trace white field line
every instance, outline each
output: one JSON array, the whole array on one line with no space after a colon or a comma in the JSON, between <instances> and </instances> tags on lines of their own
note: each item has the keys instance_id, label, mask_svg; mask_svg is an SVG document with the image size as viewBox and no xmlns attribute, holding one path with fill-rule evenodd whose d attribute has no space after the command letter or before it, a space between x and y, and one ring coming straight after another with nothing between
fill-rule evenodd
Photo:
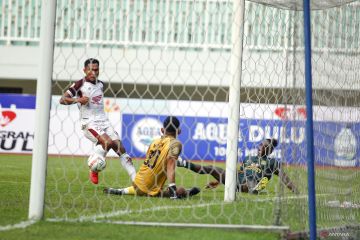
<instances>
[{"instance_id":1,"label":"white field line","mask_svg":"<svg viewBox=\"0 0 360 240\"><path fill-rule=\"evenodd\" d=\"M291 228L288 226L262 225L252 225L230 224L217 224L195 223L178 223L156 222L140 222L122 221L100 220L99 221L95 221L95 223L105 223L123 225L151 226L174 227L185 227L206 228L210 228L233 229L240 229L250 231L263 231L282 232L287 231Z\"/></svg>"},{"instance_id":2,"label":"white field line","mask_svg":"<svg viewBox=\"0 0 360 240\"><path fill-rule=\"evenodd\" d=\"M216 205L232 204L230 203L226 203L221 201L219 202L205 203L193 205L169 206L159 206L150 208L135 210L128 209L111 212L86 216L82 216L78 218L55 218L45 219L48 221L55 221L53 222L62 221L74 222L91 221L95 221L99 219L105 219L115 217L132 214L137 214L147 212L159 211L177 209L184 209L195 208L206 207ZM261 202L281 200L279 201L291 200L302 199L306 199L309 197L306 195L294 195L296 196L279 197L252 199L239 199L240 201L244 200L245 201ZM330 194L318 194L315 196L324 196Z\"/></svg>"},{"instance_id":3,"label":"white field line","mask_svg":"<svg viewBox=\"0 0 360 240\"><path fill-rule=\"evenodd\" d=\"M30 184L30 181L0 181L0 184L4 184L2 183L9 184Z\"/></svg>"},{"instance_id":4,"label":"white field line","mask_svg":"<svg viewBox=\"0 0 360 240\"><path fill-rule=\"evenodd\" d=\"M25 228L37 222L36 220L29 220L27 221L23 221L12 225L0 226L0 231L5 231L21 228Z\"/></svg>"},{"instance_id":5,"label":"white field line","mask_svg":"<svg viewBox=\"0 0 360 240\"><path fill-rule=\"evenodd\" d=\"M301 199L307 199L308 197L308 195L293 195L295 196L280 197L262 198L256 199L250 201L259 202L276 201L296 200ZM332 195L330 194L316 194L316 197L320 197Z\"/></svg>"},{"instance_id":6,"label":"white field line","mask_svg":"<svg viewBox=\"0 0 360 240\"><path fill-rule=\"evenodd\" d=\"M214 205L228 204L227 203L221 202L214 202L212 203L207 203L192 205L169 206L160 206L151 208L136 210L127 210L129 209L106 213L87 216L83 216L78 218L59 218L47 219L47 221L71 221L69 222L93 221L99 219L103 219L125 215L131 214L135 214L147 212L158 211L176 209L184 209L200 207L206 207Z\"/></svg>"}]
</instances>

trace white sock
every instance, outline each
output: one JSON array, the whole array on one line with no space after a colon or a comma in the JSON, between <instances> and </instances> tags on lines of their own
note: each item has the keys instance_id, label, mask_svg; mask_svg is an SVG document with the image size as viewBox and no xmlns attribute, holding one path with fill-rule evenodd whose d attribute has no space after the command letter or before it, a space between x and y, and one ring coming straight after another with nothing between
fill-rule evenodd
<instances>
[{"instance_id":1,"label":"white sock","mask_svg":"<svg viewBox=\"0 0 360 240\"><path fill-rule=\"evenodd\" d=\"M99 155L104 157L104 159L107 153L107 151L103 149L104 148L100 145L102 144L99 144L95 146L95 153Z\"/></svg>"},{"instance_id":2,"label":"white sock","mask_svg":"<svg viewBox=\"0 0 360 240\"><path fill-rule=\"evenodd\" d=\"M120 157L120 162L123 167L127 172L131 179L131 181L134 181L136 173L136 171L134 165L129 161L127 160L131 157L126 153L123 153Z\"/></svg>"},{"instance_id":3,"label":"white sock","mask_svg":"<svg viewBox=\"0 0 360 240\"><path fill-rule=\"evenodd\" d=\"M95 160L96 160L100 157L97 156L103 157L105 160L105 157L107 153L103 148L101 145L96 145L94 149L94 150L93 154L89 156L87 162L89 167L91 167Z\"/></svg>"}]
</instances>

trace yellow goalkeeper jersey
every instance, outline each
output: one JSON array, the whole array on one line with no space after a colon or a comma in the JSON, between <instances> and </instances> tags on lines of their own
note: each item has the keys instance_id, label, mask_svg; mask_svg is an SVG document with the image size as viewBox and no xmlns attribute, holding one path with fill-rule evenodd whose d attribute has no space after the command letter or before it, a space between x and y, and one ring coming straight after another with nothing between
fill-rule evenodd
<instances>
[{"instance_id":1,"label":"yellow goalkeeper jersey","mask_svg":"<svg viewBox=\"0 0 360 240\"><path fill-rule=\"evenodd\" d=\"M167 178L167 159L172 156L176 158L180 155L182 149L182 145L180 141L175 138L171 136L162 136L162 137L153 141L149 147L146 154L146 158L144 162L137 173L135 178L134 183L138 189L145 193L149 195L154 196L158 195L162 189L165 182Z\"/></svg>"}]
</instances>

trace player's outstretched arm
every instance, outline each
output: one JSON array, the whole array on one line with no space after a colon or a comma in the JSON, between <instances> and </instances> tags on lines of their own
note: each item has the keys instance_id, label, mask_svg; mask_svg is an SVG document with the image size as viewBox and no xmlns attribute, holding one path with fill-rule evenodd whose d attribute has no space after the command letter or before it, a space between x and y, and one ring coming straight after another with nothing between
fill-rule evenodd
<instances>
[{"instance_id":1,"label":"player's outstretched arm","mask_svg":"<svg viewBox=\"0 0 360 240\"><path fill-rule=\"evenodd\" d=\"M278 174L283 184L290 190L294 193L297 194L299 194L299 190L298 189L288 176L283 170L278 172L280 173Z\"/></svg>"}]
</instances>

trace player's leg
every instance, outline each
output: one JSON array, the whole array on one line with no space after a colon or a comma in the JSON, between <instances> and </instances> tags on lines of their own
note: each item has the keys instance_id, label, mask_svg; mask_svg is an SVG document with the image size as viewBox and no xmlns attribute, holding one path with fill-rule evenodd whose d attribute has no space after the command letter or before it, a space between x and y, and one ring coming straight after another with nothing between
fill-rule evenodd
<instances>
[{"instance_id":1,"label":"player's leg","mask_svg":"<svg viewBox=\"0 0 360 240\"><path fill-rule=\"evenodd\" d=\"M225 184L225 170L221 168L213 166L202 166L200 172L199 170L199 174L209 174L214 177L217 181L223 184Z\"/></svg>"},{"instance_id":2,"label":"player's leg","mask_svg":"<svg viewBox=\"0 0 360 240\"><path fill-rule=\"evenodd\" d=\"M90 175L89 175L91 182L95 183L93 184L98 184L98 177L99 171L103 170L105 168L106 164L105 158L106 154L106 152L100 144L99 144L95 146L94 153L90 155L87 162L90 169ZM98 165L99 163L100 159L102 161L103 165L100 170ZM96 170L94 170L93 171L95 163L98 166L95 166Z\"/></svg>"},{"instance_id":3,"label":"player's leg","mask_svg":"<svg viewBox=\"0 0 360 240\"><path fill-rule=\"evenodd\" d=\"M102 146L106 153L111 149L111 144L112 140L111 137L107 134L105 130L106 130L107 124L103 123L92 122L88 124L84 126L83 125L83 130L84 136L94 143L96 144L100 144Z\"/></svg>"},{"instance_id":4,"label":"player's leg","mask_svg":"<svg viewBox=\"0 0 360 240\"><path fill-rule=\"evenodd\" d=\"M249 186L251 186L254 184L249 184L249 180L248 182L246 176L245 178L245 174L242 170L241 172L239 171L237 175L237 187L236 191L247 193L249 192Z\"/></svg>"},{"instance_id":5,"label":"player's leg","mask_svg":"<svg viewBox=\"0 0 360 240\"><path fill-rule=\"evenodd\" d=\"M106 194L121 195L136 195L136 192L133 186L129 186L131 187L123 188L104 188L103 192Z\"/></svg>"},{"instance_id":6,"label":"player's leg","mask_svg":"<svg viewBox=\"0 0 360 240\"><path fill-rule=\"evenodd\" d=\"M110 148L114 150L117 155L119 156L120 162L122 166L127 172L130 177L131 181L134 181L136 173L136 171L131 158L128 153L127 153L125 148L120 140L118 135L116 131L114 130L112 126L108 126L105 130L106 133L111 140L110 147Z\"/></svg>"},{"instance_id":7,"label":"player's leg","mask_svg":"<svg viewBox=\"0 0 360 240\"><path fill-rule=\"evenodd\" d=\"M91 123L83 127L83 132L85 137L95 144L94 153L89 156L88 161L88 165L90 169L89 177L92 183L97 184L98 182L98 172L100 171L92 171L91 169L92 167L96 162L99 158L105 161L105 159L107 151L99 141L99 137L101 136L101 131L93 124Z\"/></svg>"},{"instance_id":8,"label":"player's leg","mask_svg":"<svg viewBox=\"0 0 360 240\"><path fill-rule=\"evenodd\" d=\"M131 181L134 181L136 174L136 170L132 162L132 160L131 158L126 151L123 152L119 150L123 148L120 140L117 140L113 141L113 146L117 146L113 148L115 152L115 150L117 150L116 152L119 156L120 162L122 166L127 172L130 177Z\"/></svg>"},{"instance_id":9,"label":"player's leg","mask_svg":"<svg viewBox=\"0 0 360 240\"><path fill-rule=\"evenodd\" d=\"M213 166L207 165L208 166L204 166L197 164L195 164L191 162L184 160L183 160L179 157L177 164L177 166L186 168L196 173L201 174L209 174L213 176L217 181L223 184L225 184L225 170L221 168Z\"/></svg>"},{"instance_id":10,"label":"player's leg","mask_svg":"<svg viewBox=\"0 0 360 240\"><path fill-rule=\"evenodd\" d=\"M100 123L92 123L88 124L84 130L85 136L92 141L97 143L99 147L99 152L101 147L103 148L103 153L104 157L109 150L112 149L119 155L121 164L125 168L129 175L132 181L135 179L136 171L132 163L130 156L126 153L125 149L120 141L118 136L110 124L111 123L107 121ZM90 178L93 183L97 184L98 180L98 172L94 171L90 171Z\"/></svg>"},{"instance_id":11,"label":"player's leg","mask_svg":"<svg viewBox=\"0 0 360 240\"><path fill-rule=\"evenodd\" d=\"M249 187L250 191L250 193L257 194L258 194L265 189L269 181L270 180L266 177L264 177L260 179L257 184L253 188Z\"/></svg>"},{"instance_id":12,"label":"player's leg","mask_svg":"<svg viewBox=\"0 0 360 240\"><path fill-rule=\"evenodd\" d=\"M99 135L97 139L98 139L98 144L100 144L107 153L112 147L112 141L113 141L109 135L106 133L104 132L100 135Z\"/></svg>"}]
</instances>

